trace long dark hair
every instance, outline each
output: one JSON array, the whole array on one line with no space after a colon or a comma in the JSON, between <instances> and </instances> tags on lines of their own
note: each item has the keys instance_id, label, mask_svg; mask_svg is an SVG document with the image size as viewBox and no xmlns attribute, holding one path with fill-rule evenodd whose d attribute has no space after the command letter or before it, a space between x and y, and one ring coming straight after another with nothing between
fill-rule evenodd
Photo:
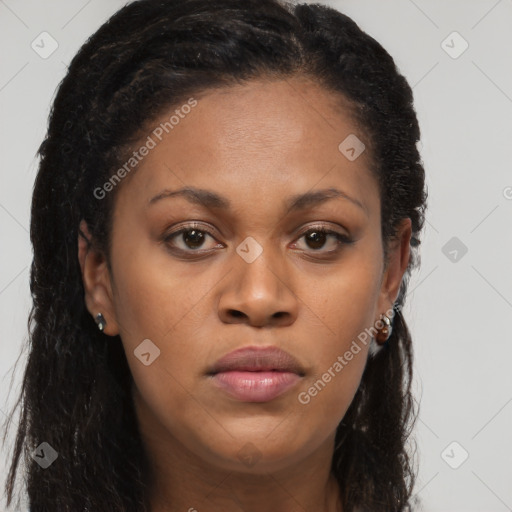
<instances>
[{"instance_id":1,"label":"long dark hair","mask_svg":"<svg viewBox=\"0 0 512 512\"><path fill-rule=\"evenodd\" d=\"M338 430L332 468L340 487L345 512L358 510L396 512L410 509L416 469L408 445L417 407L411 392L413 354L411 338L401 310L411 269L419 263L417 247L423 225L426 200L423 165L416 145L421 137L410 87L387 52L348 17L327 6L286 4L279 0L135 0L114 14L80 49L59 86L50 115L47 134L38 151L40 163L33 194L30 234L34 252L29 282L34 304L29 317L29 352L19 397L10 415L8 425L21 403L21 411L9 474L6 482L7 504L12 504L19 460L26 462L25 481L31 512L53 511L68 512L108 510L112 512L148 511L148 461L142 446L130 392L132 379L120 338L107 338L97 328L85 306L84 291L77 254L80 219L85 219L95 240L109 258L114 193L99 201L92 191L110 178L145 125L169 108L210 89L262 77L281 79L305 75L349 102L354 117L366 137L373 160L372 170L380 186L384 248L395 234L400 220L412 219L411 259L400 289L391 339L379 352L368 358L360 386ZM59 457L45 470L30 456L43 441L55 449Z\"/></svg>"}]
</instances>

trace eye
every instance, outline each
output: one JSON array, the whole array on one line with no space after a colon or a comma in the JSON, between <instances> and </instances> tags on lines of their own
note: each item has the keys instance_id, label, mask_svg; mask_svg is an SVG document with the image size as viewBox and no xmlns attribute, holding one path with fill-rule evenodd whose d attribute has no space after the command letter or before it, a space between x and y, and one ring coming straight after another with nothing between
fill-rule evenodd
<instances>
[{"instance_id":1,"label":"eye","mask_svg":"<svg viewBox=\"0 0 512 512\"><path fill-rule=\"evenodd\" d=\"M223 247L223 244L218 243L210 229L206 229L202 224L193 223L185 226L165 236L163 240L173 250L179 253L188 253L189 255L194 253L201 254L208 252L217 247ZM353 241L349 236L327 228L324 226L314 226L304 231L298 240L304 238L306 247L297 247L298 242L293 243L293 247L309 252L331 255L339 251L342 245L351 244ZM210 247L205 247L205 242L210 237L215 243ZM326 247L329 249L321 250Z\"/></svg>"},{"instance_id":2,"label":"eye","mask_svg":"<svg viewBox=\"0 0 512 512\"><path fill-rule=\"evenodd\" d=\"M206 229L198 229L203 226L195 223L183 227L180 229L164 237L164 241L174 249L176 249L181 252L200 252L197 250L209 250L208 248L204 249L205 240L208 238L215 239L212 233ZM212 248L217 246L220 244L216 243Z\"/></svg>"},{"instance_id":3,"label":"eye","mask_svg":"<svg viewBox=\"0 0 512 512\"><path fill-rule=\"evenodd\" d=\"M301 235L299 239L303 238L307 247L303 250L309 250L313 252L321 252L329 254L337 252L342 245L352 243L352 241L349 236L327 228L323 226L315 226L310 228ZM320 251L326 245L332 249L328 250ZM330 240L330 244L326 243ZM296 247L297 243L294 244Z\"/></svg>"}]
</instances>

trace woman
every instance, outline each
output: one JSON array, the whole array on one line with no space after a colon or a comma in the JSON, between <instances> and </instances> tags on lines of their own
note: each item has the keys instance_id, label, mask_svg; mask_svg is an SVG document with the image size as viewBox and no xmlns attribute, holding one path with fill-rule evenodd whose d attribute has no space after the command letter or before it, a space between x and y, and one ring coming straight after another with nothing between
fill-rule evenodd
<instances>
[{"instance_id":1,"label":"woman","mask_svg":"<svg viewBox=\"0 0 512 512\"><path fill-rule=\"evenodd\" d=\"M23 406L6 490L11 504L18 462L24 455L30 511L257 511L409 511L415 472L406 444L416 416L411 393L412 344L402 312L409 273L415 265L426 200L423 166L416 147L420 135L411 89L387 52L348 17L320 5L293 5L274 0L166 0L139 0L124 6L86 42L70 65L56 95L46 137L39 150L41 160L32 202L31 239L34 247L30 351L21 394Z\"/></svg>"}]
</instances>

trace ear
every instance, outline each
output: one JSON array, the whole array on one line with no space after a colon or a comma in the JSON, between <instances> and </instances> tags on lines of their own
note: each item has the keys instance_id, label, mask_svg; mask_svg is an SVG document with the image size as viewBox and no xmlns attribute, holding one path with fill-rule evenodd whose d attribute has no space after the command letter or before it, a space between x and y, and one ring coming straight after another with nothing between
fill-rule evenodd
<instances>
[{"instance_id":1,"label":"ear","mask_svg":"<svg viewBox=\"0 0 512 512\"><path fill-rule=\"evenodd\" d=\"M112 336L119 334L118 324L116 322L110 274L104 253L96 248L86 222L83 219L80 223L78 238L78 254L85 294L85 299L86 307L94 319L98 313L102 313L106 321L106 325L103 331L106 334Z\"/></svg>"},{"instance_id":2,"label":"ear","mask_svg":"<svg viewBox=\"0 0 512 512\"><path fill-rule=\"evenodd\" d=\"M408 266L410 255L410 243L412 232L410 217L402 220L398 227L396 237L391 240L389 244L387 261L382 278L380 294L378 302L378 319L384 313L392 308L398 296L403 276Z\"/></svg>"}]
</instances>

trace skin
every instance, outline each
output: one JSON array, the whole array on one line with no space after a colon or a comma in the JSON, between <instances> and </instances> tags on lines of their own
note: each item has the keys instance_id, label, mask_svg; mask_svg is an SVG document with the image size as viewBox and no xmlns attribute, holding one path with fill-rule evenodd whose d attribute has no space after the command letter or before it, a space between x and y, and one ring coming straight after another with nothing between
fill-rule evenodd
<instances>
[{"instance_id":1,"label":"skin","mask_svg":"<svg viewBox=\"0 0 512 512\"><path fill-rule=\"evenodd\" d=\"M341 511L338 488L330 471L335 433L358 388L368 354L368 345L361 344L361 351L307 404L299 403L298 394L307 390L347 351L360 332L372 326L394 303L409 259L410 219L404 219L384 265L378 184L370 170L369 149L350 162L337 147L350 134L365 137L351 119L343 99L302 77L272 82L261 80L208 92L197 97L198 105L151 151L116 190L110 274L104 254L78 239L87 308L93 316L101 311L107 320L106 335L120 334L134 380L133 397L145 447L153 464L152 512L196 511ZM205 374L210 365L229 352L246 345L279 346L296 357L306 372L297 386L268 403L248 403L235 400L214 387ZM148 206L149 200L166 189L175 190L186 185L211 190L231 201L230 210L207 208L181 197L165 198ZM285 201L292 195L331 187L340 189L363 206L340 196L296 212L286 212ZM193 220L212 231L202 242L186 244L181 234L165 243L162 238ZM316 243L303 234L319 223L353 239L353 244L340 244L330 235ZM235 249L250 235L264 250L251 264L242 259ZM147 367L133 353L144 339L151 339L161 354ZM243 446L254 454L255 463L251 465L238 459ZM203 255L192 259L171 251L176 246L192 255L202 249ZM170 118L175 106L152 126Z\"/></svg>"}]
</instances>

